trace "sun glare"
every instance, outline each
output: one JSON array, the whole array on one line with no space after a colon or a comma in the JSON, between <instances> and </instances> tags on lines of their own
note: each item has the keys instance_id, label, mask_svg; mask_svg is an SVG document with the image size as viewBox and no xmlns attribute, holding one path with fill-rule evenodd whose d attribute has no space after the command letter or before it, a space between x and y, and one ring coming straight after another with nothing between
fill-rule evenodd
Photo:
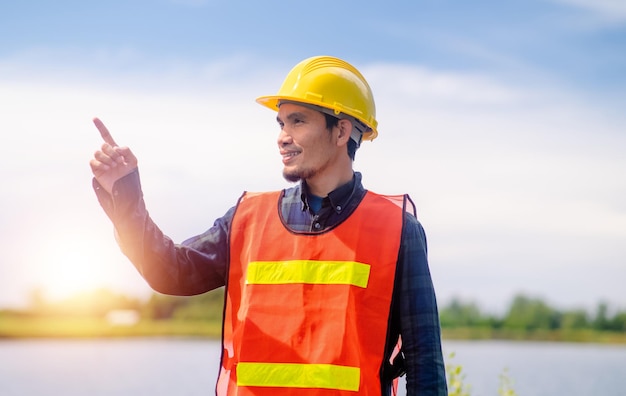
<instances>
[{"instance_id":1,"label":"sun glare","mask_svg":"<svg viewBox=\"0 0 626 396\"><path fill-rule=\"evenodd\" d=\"M53 247L47 252L43 262L45 275L42 281L42 287L46 297L52 301L57 301L75 296L80 293L93 291L98 288L102 287L102 278L103 264L94 254L95 249L90 249L90 244L71 242L73 243L61 243Z\"/></svg>"},{"instance_id":2,"label":"sun glare","mask_svg":"<svg viewBox=\"0 0 626 396\"><path fill-rule=\"evenodd\" d=\"M90 258L81 252L67 252L66 254L58 258L56 263L54 263L56 270L52 276L46 284L46 289L52 298L57 298L68 297L79 292L92 289L97 286L97 280L93 274L93 270L90 266Z\"/></svg>"}]
</instances>

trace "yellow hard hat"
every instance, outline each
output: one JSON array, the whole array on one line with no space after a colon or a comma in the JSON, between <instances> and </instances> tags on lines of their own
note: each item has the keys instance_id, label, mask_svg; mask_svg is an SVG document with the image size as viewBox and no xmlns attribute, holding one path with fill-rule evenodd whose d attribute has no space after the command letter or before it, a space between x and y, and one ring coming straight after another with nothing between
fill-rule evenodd
<instances>
[{"instance_id":1,"label":"yellow hard hat","mask_svg":"<svg viewBox=\"0 0 626 396\"><path fill-rule=\"evenodd\" d=\"M327 56L316 56L304 60L299 63L290 71L276 95L257 97L257 102L277 112L281 101L297 102L319 106L331 110L338 117L343 113L363 123L367 128L363 135L362 140L373 140L377 135L377 126L375 104L372 92L367 82L360 72L350 64L338 58Z\"/></svg>"}]
</instances>

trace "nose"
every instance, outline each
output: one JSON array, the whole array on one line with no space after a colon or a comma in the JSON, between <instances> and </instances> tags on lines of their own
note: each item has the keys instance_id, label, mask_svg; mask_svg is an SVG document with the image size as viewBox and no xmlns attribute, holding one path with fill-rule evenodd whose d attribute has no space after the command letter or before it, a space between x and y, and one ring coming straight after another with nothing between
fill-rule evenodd
<instances>
[{"instance_id":1,"label":"nose","mask_svg":"<svg viewBox=\"0 0 626 396\"><path fill-rule=\"evenodd\" d=\"M291 144L294 141L290 134L286 132L284 127L282 127L280 132L278 136L277 142L280 148L281 147Z\"/></svg>"}]
</instances>

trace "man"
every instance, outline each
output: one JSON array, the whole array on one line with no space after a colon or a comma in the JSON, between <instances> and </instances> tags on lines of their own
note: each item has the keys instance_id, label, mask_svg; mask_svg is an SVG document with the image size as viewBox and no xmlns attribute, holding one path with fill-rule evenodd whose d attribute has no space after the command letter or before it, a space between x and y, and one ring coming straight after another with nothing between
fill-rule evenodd
<instances>
[{"instance_id":1,"label":"man","mask_svg":"<svg viewBox=\"0 0 626 396\"><path fill-rule=\"evenodd\" d=\"M218 396L295 394L302 395L389 395L395 378L406 371L408 395L447 395L436 300L428 265L424 230L414 215L406 211L414 207L408 196L383 196L364 190L359 173L352 170L354 155L362 140L373 140L378 133L374 102L370 87L359 71L341 59L323 56L306 59L291 69L277 95L257 98L257 102L276 111L280 131L277 142L282 158L285 180L301 183L279 192L247 193L206 232L176 245L151 221L143 201L135 155L127 148L118 146L101 120L93 119L105 142L91 161L95 189L101 205L114 224L120 247L155 291L176 295L195 295L226 285L221 365L216 391Z\"/></svg>"}]
</instances>

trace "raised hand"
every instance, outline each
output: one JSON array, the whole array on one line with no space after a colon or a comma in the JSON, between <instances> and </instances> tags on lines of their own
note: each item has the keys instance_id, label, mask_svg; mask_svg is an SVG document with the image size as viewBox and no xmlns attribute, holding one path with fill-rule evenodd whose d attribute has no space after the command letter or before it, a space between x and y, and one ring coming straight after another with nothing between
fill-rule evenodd
<instances>
[{"instance_id":1,"label":"raised hand","mask_svg":"<svg viewBox=\"0 0 626 396\"><path fill-rule=\"evenodd\" d=\"M99 118L94 118L93 121L95 125L104 141L100 149L94 153L94 157L90 162L91 169L94 176L103 188L111 195L114 183L118 180L134 171L137 167L137 159L128 147L119 147L104 124Z\"/></svg>"}]
</instances>

